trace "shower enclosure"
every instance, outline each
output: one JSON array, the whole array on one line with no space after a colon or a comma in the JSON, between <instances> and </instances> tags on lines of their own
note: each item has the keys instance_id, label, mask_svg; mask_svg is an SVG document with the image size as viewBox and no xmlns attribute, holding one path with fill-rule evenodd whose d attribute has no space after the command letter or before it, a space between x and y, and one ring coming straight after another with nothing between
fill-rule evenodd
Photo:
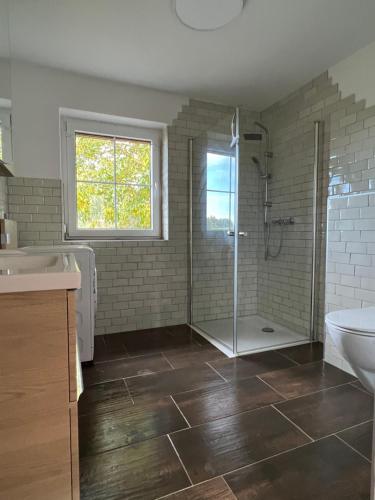
<instances>
[{"instance_id":1,"label":"shower enclosure","mask_svg":"<svg viewBox=\"0 0 375 500\"><path fill-rule=\"evenodd\" d=\"M313 123L303 131L303 144L293 140L291 132L285 137L276 117L260 115L238 108L223 116L217 124L197 137L189 140L190 170L190 325L229 355L243 354L314 341L316 241L318 145L318 125Z\"/></svg>"}]
</instances>

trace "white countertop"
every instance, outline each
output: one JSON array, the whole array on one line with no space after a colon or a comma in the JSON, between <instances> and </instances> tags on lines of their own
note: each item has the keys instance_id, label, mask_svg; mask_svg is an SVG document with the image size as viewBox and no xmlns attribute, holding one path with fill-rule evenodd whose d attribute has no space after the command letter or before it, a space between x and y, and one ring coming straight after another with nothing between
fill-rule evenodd
<instances>
[{"instance_id":1,"label":"white countertop","mask_svg":"<svg viewBox=\"0 0 375 500\"><path fill-rule=\"evenodd\" d=\"M28 255L22 252L16 253L0 253L0 293L7 293L63 289L76 289L81 287L81 274L74 255L68 252L64 254L34 255Z\"/></svg>"}]
</instances>

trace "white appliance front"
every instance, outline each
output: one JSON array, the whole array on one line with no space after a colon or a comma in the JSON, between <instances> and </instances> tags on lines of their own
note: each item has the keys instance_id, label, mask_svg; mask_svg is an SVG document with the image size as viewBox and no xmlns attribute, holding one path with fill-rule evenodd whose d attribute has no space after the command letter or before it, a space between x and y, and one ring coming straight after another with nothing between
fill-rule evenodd
<instances>
[{"instance_id":1,"label":"white appliance front","mask_svg":"<svg viewBox=\"0 0 375 500\"><path fill-rule=\"evenodd\" d=\"M76 312L78 343L81 362L93 361L94 351L94 340L95 318L97 299L97 290L95 260L95 256L94 252L90 247L83 245L59 245L57 246L44 246L24 247L19 249L29 254L48 253L73 253L81 272L81 289L76 290Z\"/></svg>"}]
</instances>

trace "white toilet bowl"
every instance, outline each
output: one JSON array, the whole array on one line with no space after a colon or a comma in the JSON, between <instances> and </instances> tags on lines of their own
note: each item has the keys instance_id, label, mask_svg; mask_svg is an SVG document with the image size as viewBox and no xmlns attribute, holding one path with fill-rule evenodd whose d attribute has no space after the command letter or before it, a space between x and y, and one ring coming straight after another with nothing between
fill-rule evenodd
<instances>
[{"instance_id":1,"label":"white toilet bowl","mask_svg":"<svg viewBox=\"0 0 375 500\"><path fill-rule=\"evenodd\" d=\"M375 307L369 307L370 308L344 310L332 312L327 314L325 319L327 332L341 355L348 361L354 372L366 388L373 393L375 392Z\"/></svg>"}]
</instances>

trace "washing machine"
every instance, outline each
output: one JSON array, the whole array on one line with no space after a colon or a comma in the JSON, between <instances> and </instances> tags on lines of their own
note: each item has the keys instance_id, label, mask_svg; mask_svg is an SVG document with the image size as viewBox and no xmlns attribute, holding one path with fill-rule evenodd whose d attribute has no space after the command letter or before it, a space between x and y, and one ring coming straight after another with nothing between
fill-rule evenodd
<instances>
[{"instance_id":1,"label":"washing machine","mask_svg":"<svg viewBox=\"0 0 375 500\"><path fill-rule=\"evenodd\" d=\"M17 249L23 252L33 255L43 253L51 254L66 253L73 253L81 272L81 288L76 291L76 305L77 327L78 345L81 362L88 362L93 360L94 354L94 341L95 317L97 306L97 282L94 251L90 247L83 245L60 245L56 246L36 246L24 247Z\"/></svg>"}]
</instances>

